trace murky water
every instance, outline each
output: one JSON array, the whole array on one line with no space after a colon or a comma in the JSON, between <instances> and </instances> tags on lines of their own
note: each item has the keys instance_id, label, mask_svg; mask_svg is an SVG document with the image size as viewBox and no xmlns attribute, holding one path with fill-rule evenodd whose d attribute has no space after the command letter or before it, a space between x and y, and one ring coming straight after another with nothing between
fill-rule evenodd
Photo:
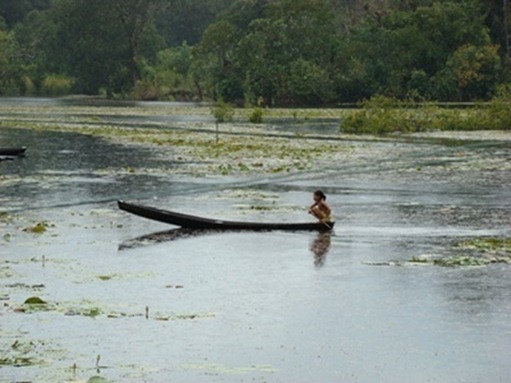
<instances>
[{"instance_id":1,"label":"murky water","mask_svg":"<svg viewBox=\"0 0 511 383\"><path fill-rule=\"evenodd\" d=\"M501 262L478 267L448 267L408 262L415 257L451 257L464 252L456 244L470 238L511 236L511 174L502 164L510 159L510 141L452 146L427 141L414 143L352 143L375 154L353 163L340 162L302 174L196 177L180 175L168 149L128 146L78 134L8 129L0 130L0 146L26 145L28 149L26 157L0 163L0 210L9 214L0 218L0 300L0 382L32 382L85 381L97 375L110 382L379 382L509 382L511 374L508 355L511 351L511 266ZM305 212L312 190L323 187L338 221L333 234L271 232L267 233L201 233L197 235L169 232L168 226L129 215L116 209L116 199L138 199L147 204L213 217L253 220L310 220ZM35 295L49 302L43 311L24 311L23 301ZM45 220L47 231L37 234L26 230Z\"/></svg>"}]
</instances>

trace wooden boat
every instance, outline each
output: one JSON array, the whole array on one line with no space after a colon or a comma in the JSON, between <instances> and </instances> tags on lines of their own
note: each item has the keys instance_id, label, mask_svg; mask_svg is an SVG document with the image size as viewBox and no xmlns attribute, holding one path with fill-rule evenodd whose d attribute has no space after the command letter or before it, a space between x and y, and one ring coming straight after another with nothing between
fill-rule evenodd
<instances>
[{"instance_id":1,"label":"wooden boat","mask_svg":"<svg viewBox=\"0 0 511 383\"><path fill-rule=\"evenodd\" d=\"M120 209L142 217L190 229L240 231L269 231L274 230L297 231L331 231L335 223L333 222L327 224L319 222L289 223L284 222L278 223L246 222L217 220L179 213L131 203L123 201L118 201L118 205Z\"/></svg>"},{"instance_id":2,"label":"wooden boat","mask_svg":"<svg viewBox=\"0 0 511 383\"><path fill-rule=\"evenodd\" d=\"M17 156L22 154L26 151L26 147L19 147L17 148L0 148L0 156Z\"/></svg>"}]
</instances>

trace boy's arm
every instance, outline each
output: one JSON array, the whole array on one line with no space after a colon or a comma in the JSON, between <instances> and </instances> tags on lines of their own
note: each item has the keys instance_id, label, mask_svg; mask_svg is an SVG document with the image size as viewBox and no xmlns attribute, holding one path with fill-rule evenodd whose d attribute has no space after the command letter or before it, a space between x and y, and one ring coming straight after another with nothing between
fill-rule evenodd
<instances>
[{"instance_id":1,"label":"boy's arm","mask_svg":"<svg viewBox=\"0 0 511 383\"><path fill-rule=\"evenodd\" d=\"M321 202L322 208L327 214L328 215L332 214L331 213L331 209L328 204L327 204L323 202Z\"/></svg>"}]
</instances>

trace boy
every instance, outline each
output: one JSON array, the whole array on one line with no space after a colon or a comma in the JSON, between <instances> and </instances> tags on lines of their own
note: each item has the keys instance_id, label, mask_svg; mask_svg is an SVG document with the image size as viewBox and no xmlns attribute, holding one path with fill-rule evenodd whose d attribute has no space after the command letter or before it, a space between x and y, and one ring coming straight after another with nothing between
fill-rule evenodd
<instances>
[{"instance_id":1,"label":"boy","mask_svg":"<svg viewBox=\"0 0 511 383\"><path fill-rule=\"evenodd\" d=\"M309 208L308 212L316 217L319 221L323 223L327 223L331 222L331 210L326 201L326 197L324 193L320 190L316 190L313 195L314 202Z\"/></svg>"}]
</instances>

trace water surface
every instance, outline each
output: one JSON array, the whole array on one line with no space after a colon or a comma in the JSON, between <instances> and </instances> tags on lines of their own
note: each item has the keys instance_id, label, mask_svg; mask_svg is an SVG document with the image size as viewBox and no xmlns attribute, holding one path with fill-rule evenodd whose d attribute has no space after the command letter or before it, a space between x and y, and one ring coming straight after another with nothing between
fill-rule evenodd
<instances>
[{"instance_id":1,"label":"water surface","mask_svg":"<svg viewBox=\"0 0 511 383\"><path fill-rule=\"evenodd\" d=\"M511 196L509 171L477 164L509 159L509 142L451 147L438 143L355 143L375 153L354 163L337 163L305 173L266 175L191 177L177 172L183 164L173 161L172 149L125 145L77 134L11 129L0 129L0 146L27 145L26 157L0 163L0 211L1 258L0 360L0 382L27 382L84 381L98 375L109 381L272 382L508 382L511 376L508 354L511 350L511 267L501 262L478 267L445 267L407 262L414 257L450 257L465 251L455 245L464 239L511 236ZM118 210L115 201L120 198L205 216L240 220L310 220L305 211L314 188L324 188L337 219L336 230L328 236L315 233L204 233L182 236L167 232L171 227L139 218ZM44 311L20 312L27 297L39 296L50 304ZM44 220L48 228L39 235L25 230Z\"/></svg>"}]
</instances>

